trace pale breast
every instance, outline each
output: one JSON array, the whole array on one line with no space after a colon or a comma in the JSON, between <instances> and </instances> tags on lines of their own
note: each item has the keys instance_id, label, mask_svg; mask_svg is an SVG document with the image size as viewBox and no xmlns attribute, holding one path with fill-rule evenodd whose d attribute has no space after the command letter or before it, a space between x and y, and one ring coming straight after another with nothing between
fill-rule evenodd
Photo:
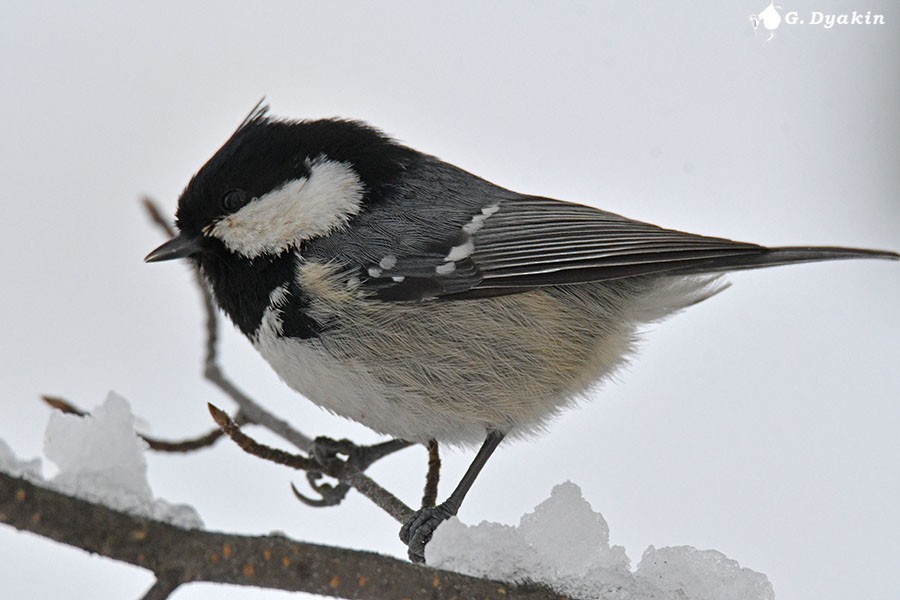
<instances>
[{"instance_id":1,"label":"pale breast","mask_svg":"<svg viewBox=\"0 0 900 600\"><path fill-rule=\"evenodd\" d=\"M254 344L286 383L320 406L386 434L419 442L432 438L451 443L479 443L486 428L494 428L515 435L540 430L545 422L619 367L632 351L637 325L662 317L715 293L707 279L648 279L543 289L512 295L468 301L389 303L367 301L342 274L327 266L306 264L298 270L298 281L310 299L310 315L333 325L318 338L305 340L280 337L279 309L268 310Z\"/></svg>"}]
</instances>

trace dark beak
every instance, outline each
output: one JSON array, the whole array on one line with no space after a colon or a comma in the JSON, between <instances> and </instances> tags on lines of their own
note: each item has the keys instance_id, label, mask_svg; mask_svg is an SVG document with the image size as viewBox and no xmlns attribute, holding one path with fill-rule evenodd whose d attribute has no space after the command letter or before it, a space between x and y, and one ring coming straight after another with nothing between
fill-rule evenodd
<instances>
[{"instance_id":1,"label":"dark beak","mask_svg":"<svg viewBox=\"0 0 900 600\"><path fill-rule=\"evenodd\" d=\"M200 251L200 247L199 240L182 233L164 243L148 254L145 258L145 262L155 262L186 258L195 254Z\"/></svg>"}]
</instances>

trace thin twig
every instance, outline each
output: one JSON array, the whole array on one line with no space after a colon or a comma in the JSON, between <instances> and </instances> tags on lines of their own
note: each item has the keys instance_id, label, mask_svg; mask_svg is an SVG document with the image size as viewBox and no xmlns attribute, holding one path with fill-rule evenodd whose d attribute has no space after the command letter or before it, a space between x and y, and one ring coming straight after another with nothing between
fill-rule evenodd
<instances>
[{"instance_id":1,"label":"thin twig","mask_svg":"<svg viewBox=\"0 0 900 600\"><path fill-rule=\"evenodd\" d=\"M164 218L157 204L150 198L145 196L140 199L152 222L156 225L170 238L174 237L175 231L168 221Z\"/></svg>"},{"instance_id":2,"label":"thin twig","mask_svg":"<svg viewBox=\"0 0 900 600\"><path fill-rule=\"evenodd\" d=\"M204 365L204 376L237 404L241 412L250 422L263 426L301 450L311 452L313 440L292 427L285 421L276 417L261 407L226 377L218 365L218 322L216 308L209 288L204 284L198 271L194 269L195 278L202 295L206 326L206 343Z\"/></svg>"},{"instance_id":3,"label":"thin twig","mask_svg":"<svg viewBox=\"0 0 900 600\"><path fill-rule=\"evenodd\" d=\"M221 438L223 434L220 429L214 429L205 434L192 439L177 441L170 441L153 438L144 434L139 434L142 439L146 441L150 449L158 452L177 453L184 453L194 451L212 446L217 441Z\"/></svg>"},{"instance_id":4,"label":"thin twig","mask_svg":"<svg viewBox=\"0 0 900 600\"><path fill-rule=\"evenodd\" d=\"M64 414L69 414L77 416L84 416L88 414L87 412L77 407L73 404L63 398L55 396L43 395L42 394L41 399L52 408L56 409Z\"/></svg>"},{"instance_id":5,"label":"thin twig","mask_svg":"<svg viewBox=\"0 0 900 600\"><path fill-rule=\"evenodd\" d=\"M211 430L207 433L196 437L178 441L165 440L144 434L138 433L139 437L147 443L150 450L159 452L178 453L184 453L198 450L211 446L222 437L223 433L219 427ZM60 397L44 395L40 398L51 407L63 413L82 417L91 414L72 403ZM234 419L239 425L247 421L240 412Z\"/></svg>"},{"instance_id":6,"label":"thin twig","mask_svg":"<svg viewBox=\"0 0 900 600\"><path fill-rule=\"evenodd\" d=\"M222 410L212 404L208 404L209 411L213 419L223 432L243 450L249 454L265 460L300 470L321 470L325 468L312 458L291 453L262 444L242 432L236 423Z\"/></svg>"},{"instance_id":7,"label":"thin twig","mask_svg":"<svg viewBox=\"0 0 900 600\"><path fill-rule=\"evenodd\" d=\"M179 587L184 583L184 580L176 576L168 574L157 575L157 579L148 591L142 596L141 600L165 600Z\"/></svg>"},{"instance_id":8,"label":"thin twig","mask_svg":"<svg viewBox=\"0 0 900 600\"><path fill-rule=\"evenodd\" d=\"M342 482L350 485L402 524L411 518L413 510L395 496L376 483L370 478L357 470L350 463L338 460L330 461L324 465L309 457L292 454L257 442L242 432L226 413L210 403L208 406L213 419L232 440L247 453L272 462L300 470L322 472Z\"/></svg>"},{"instance_id":9,"label":"thin twig","mask_svg":"<svg viewBox=\"0 0 900 600\"><path fill-rule=\"evenodd\" d=\"M263 408L245 394L227 379L216 364L208 362L204 371L206 379L215 385L238 405L242 414L247 418L248 422L263 426L297 448L309 452L312 445L312 440L292 427L285 421L276 417Z\"/></svg>"}]
</instances>

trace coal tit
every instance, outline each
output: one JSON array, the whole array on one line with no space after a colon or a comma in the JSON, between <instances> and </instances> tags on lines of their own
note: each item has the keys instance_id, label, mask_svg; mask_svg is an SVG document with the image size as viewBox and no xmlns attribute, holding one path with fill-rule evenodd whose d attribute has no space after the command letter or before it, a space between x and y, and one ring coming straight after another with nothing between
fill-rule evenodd
<instances>
[{"instance_id":1,"label":"coal tit","mask_svg":"<svg viewBox=\"0 0 900 600\"><path fill-rule=\"evenodd\" d=\"M385 434L413 442L482 443L477 456L455 491L439 506L418 511L400 532L414 560L423 560L425 546L436 526L456 512L481 468L503 438L538 433L554 415L571 406L622 365L634 347L636 329L710 297L723 288L716 276L725 271L825 260L865 258L898 259L894 252L828 247L768 247L665 229L582 205L512 192L401 144L362 122L337 119L298 121L271 118L259 105L191 180L178 201L178 235L146 256L148 262L190 257L210 285L218 304L288 385L322 407Z\"/></svg>"}]
</instances>

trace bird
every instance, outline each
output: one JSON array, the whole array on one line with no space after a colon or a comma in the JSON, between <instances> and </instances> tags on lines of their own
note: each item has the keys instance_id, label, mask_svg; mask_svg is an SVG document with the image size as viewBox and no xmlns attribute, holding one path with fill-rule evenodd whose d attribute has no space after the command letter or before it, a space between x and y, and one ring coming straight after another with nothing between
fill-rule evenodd
<instances>
[{"instance_id":1,"label":"bird","mask_svg":"<svg viewBox=\"0 0 900 600\"><path fill-rule=\"evenodd\" d=\"M339 118L304 120L272 117L261 100L215 154L196 172L180 195L176 215L177 235L145 256L147 263L187 258L199 269L218 305L288 386L324 409L408 443L437 442L478 449L467 471L445 502L416 511L399 531L411 560L423 563L425 547L437 527L456 512L490 456L503 440L542 433L554 416L575 405L631 358L640 326L665 318L724 290L724 272L817 261L900 258L896 252L845 247L771 247L667 229L581 204L514 192L403 144L364 122Z\"/></svg>"}]
</instances>

